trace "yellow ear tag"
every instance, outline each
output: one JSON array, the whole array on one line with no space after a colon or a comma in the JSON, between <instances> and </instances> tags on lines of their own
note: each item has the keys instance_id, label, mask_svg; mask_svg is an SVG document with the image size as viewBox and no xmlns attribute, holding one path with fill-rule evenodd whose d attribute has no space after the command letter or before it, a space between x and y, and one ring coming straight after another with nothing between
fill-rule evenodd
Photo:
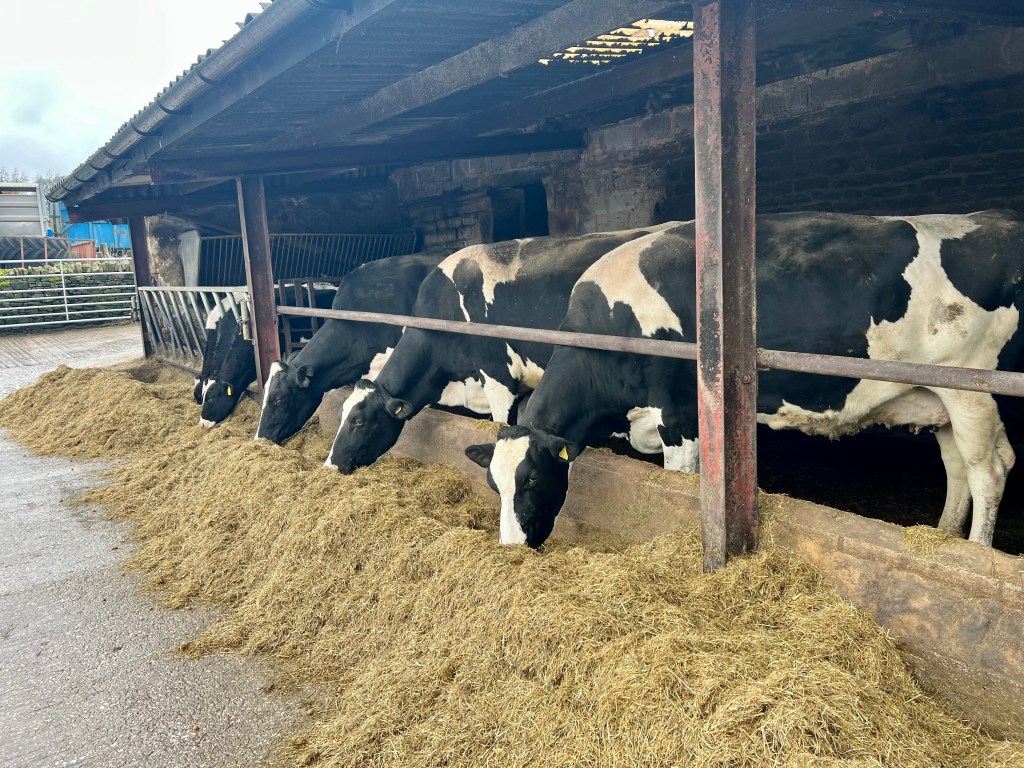
<instances>
[{"instance_id":1,"label":"yellow ear tag","mask_svg":"<svg viewBox=\"0 0 1024 768\"><path fill-rule=\"evenodd\" d=\"M400 414L403 408L402 406L397 406L395 410L395 415L396 415Z\"/></svg>"},{"instance_id":2,"label":"yellow ear tag","mask_svg":"<svg viewBox=\"0 0 1024 768\"><path fill-rule=\"evenodd\" d=\"M565 446L563 446L558 454L561 459L568 461L569 457Z\"/></svg>"},{"instance_id":3,"label":"yellow ear tag","mask_svg":"<svg viewBox=\"0 0 1024 768\"><path fill-rule=\"evenodd\" d=\"M230 385L227 388L227 394L229 397L232 396L232 389Z\"/></svg>"}]
</instances>

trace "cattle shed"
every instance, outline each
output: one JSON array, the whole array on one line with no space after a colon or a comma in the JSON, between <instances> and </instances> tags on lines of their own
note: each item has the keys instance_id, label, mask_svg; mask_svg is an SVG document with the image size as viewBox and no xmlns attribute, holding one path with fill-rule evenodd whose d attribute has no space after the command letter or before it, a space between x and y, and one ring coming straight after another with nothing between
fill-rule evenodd
<instances>
[{"instance_id":1,"label":"cattle shed","mask_svg":"<svg viewBox=\"0 0 1024 768\"><path fill-rule=\"evenodd\" d=\"M573 235L696 218L701 328L697 345L571 338L546 331L543 340L698 359L701 397L701 497L706 569L755 547L758 534L754 402L758 369L778 368L1024 395L1018 374L799 356L755 348L753 280L754 213L812 210L885 215L1024 208L1024 6L1014 0L748 0L683 3L654 0L516 0L488 4L458 0L276 0L243 21L236 36L201 57L49 194L67 205L72 221L129 220L140 286L179 282L185 233L242 236L261 381L278 355L270 237L286 233L369 234L415 231L418 248L463 246L540 235ZM964 693L962 709L1017 707L986 721L1009 733L1020 720L1024 673L1018 654L1002 672L979 673L954 650L931 659L936 684L1001 690L995 701ZM1019 563L965 551L951 564L929 566L908 579L941 576L976 597L956 573L972 568L1000 581L984 599L1012 599L1015 618L1001 618L998 631L1019 637L1023 615ZM898 544L871 555L871 536L845 532L802 547L818 563L827 548L853 542L841 558L846 575L872 561L880 585ZM969 656L979 637L967 614L956 616L958 642ZM900 628L927 647L935 631L909 622ZM491 329L510 337L521 329ZM412 326L423 319L391 318Z\"/></svg>"}]
</instances>

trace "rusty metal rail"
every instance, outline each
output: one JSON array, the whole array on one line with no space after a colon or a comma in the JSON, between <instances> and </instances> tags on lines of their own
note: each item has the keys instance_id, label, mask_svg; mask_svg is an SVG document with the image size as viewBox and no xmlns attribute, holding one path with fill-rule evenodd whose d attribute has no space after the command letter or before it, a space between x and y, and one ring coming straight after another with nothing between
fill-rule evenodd
<instances>
[{"instance_id":1,"label":"rusty metal rail","mask_svg":"<svg viewBox=\"0 0 1024 768\"><path fill-rule=\"evenodd\" d=\"M974 391L1024 397L1024 373L814 354L760 349L756 350L759 370L784 370L850 378L878 380L915 385ZM465 335L517 340L692 360L696 359L695 343L519 327L345 310L327 310L278 306L278 314L316 317L403 326Z\"/></svg>"}]
</instances>

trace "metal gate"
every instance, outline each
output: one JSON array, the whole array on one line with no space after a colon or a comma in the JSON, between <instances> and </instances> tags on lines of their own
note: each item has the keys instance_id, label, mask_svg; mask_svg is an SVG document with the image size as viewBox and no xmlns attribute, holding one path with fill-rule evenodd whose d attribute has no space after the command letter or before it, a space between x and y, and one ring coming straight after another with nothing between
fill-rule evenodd
<instances>
[{"instance_id":1,"label":"metal gate","mask_svg":"<svg viewBox=\"0 0 1024 768\"><path fill-rule=\"evenodd\" d=\"M250 301L245 285L237 287L138 287L138 312L146 336L152 344L153 356L162 362L197 373L201 370L207 333L206 325L210 314L218 307L220 312L231 312L248 339Z\"/></svg>"},{"instance_id":2,"label":"metal gate","mask_svg":"<svg viewBox=\"0 0 1024 768\"><path fill-rule=\"evenodd\" d=\"M251 341L251 301L245 285L234 287L139 287L137 311L147 337L152 343L154 356L161 361L196 373L201 372L208 328L207 323L212 312L232 313L242 330L243 338ZM326 288L334 288L333 284L327 285L308 278L300 280L279 280L275 287L278 306L316 307L316 294ZM282 353L287 355L301 348L318 329L322 321L318 318L300 318L283 315L278 319Z\"/></svg>"},{"instance_id":3,"label":"metal gate","mask_svg":"<svg viewBox=\"0 0 1024 768\"><path fill-rule=\"evenodd\" d=\"M130 319L135 288L135 280L130 259L104 258L74 259L18 259L0 260L0 331L40 327L107 322Z\"/></svg>"},{"instance_id":4,"label":"metal gate","mask_svg":"<svg viewBox=\"0 0 1024 768\"><path fill-rule=\"evenodd\" d=\"M416 240L415 230L408 230L400 233L379 234L279 234L270 236L272 269L276 280L304 277L321 277L340 278L361 264L371 261L414 252ZM201 245L198 282L205 286L226 286L244 284L246 280L242 242L239 236L218 236L202 238Z\"/></svg>"}]
</instances>

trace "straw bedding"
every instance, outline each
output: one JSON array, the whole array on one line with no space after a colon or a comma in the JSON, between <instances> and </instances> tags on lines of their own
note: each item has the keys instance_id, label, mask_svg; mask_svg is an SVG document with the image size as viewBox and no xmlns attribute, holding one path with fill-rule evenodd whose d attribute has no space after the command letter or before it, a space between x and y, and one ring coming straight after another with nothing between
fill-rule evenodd
<instances>
[{"instance_id":1,"label":"straw bedding","mask_svg":"<svg viewBox=\"0 0 1024 768\"><path fill-rule=\"evenodd\" d=\"M838 767L1024 766L1024 745L989 740L944 713L916 687L887 634L834 593L811 566L769 546L757 556L739 559L713 576L701 575L699 537L691 531L610 552L555 542L542 553L497 546L493 502L475 497L463 477L450 468L391 459L346 478L321 466L329 443L310 429L285 448L253 441L256 408L248 403L223 429L199 430L189 383L163 374L60 369L0 403L0 425L40 451L132 459L111 472L112 484L85 497L134 522L138 549L127 565L142 571L169 606L221 605L224 617L181 648L188 656L223 651L270 655L293 684L315 685L322 699L305 731L283 742L273 760L284 765L349 766L684 766L834 768Z\"/></svg>"}]
</instances>

